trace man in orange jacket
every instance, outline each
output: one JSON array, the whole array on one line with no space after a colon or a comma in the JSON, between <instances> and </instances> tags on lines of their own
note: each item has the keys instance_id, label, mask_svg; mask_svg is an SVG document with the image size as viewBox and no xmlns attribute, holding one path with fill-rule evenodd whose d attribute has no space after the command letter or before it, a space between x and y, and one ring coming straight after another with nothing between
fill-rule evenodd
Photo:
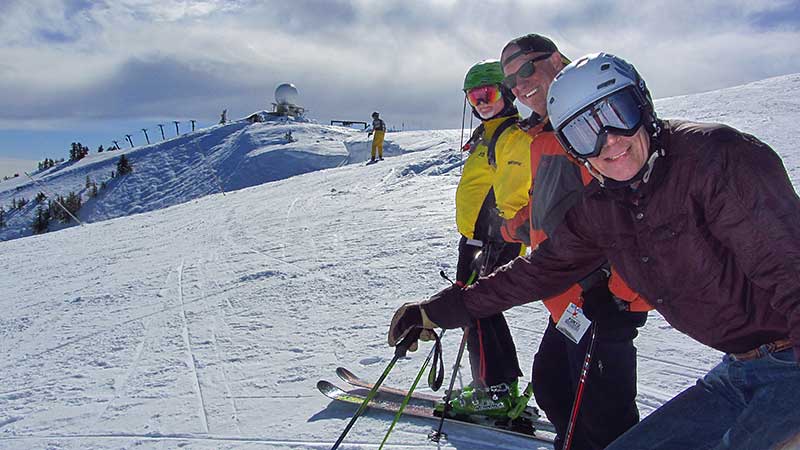
<instances>
[{"instance_id":1,"label":"man in orange jacket","mask_svg":"<svg viewBox=\"0 0 800 450\"><path fill-rule=\"evenodd\" d=\"M601 449L638 422L639 415L636 403L636 350L632 342L646 319L646 311L652 309L615 274L607 267L603 267L560 295L544 300L552 316L533 361L533 384L536 401L557 428L556 450L562 446L590 336L587 332L577 344L555 327L571 303L583 308L585 298L593 298L584 312L596 324L597 334L591 370L584 392L579 419L576 423L571 449ZM557 73L569 62L548 38L533 33L510 41L503 49L501 59L505 76L504 83L533 114L526 121L529 135L533 138L530 149L531 180L529 204L503 226L504 239L536 248L562 221L567 210L579 199L584 187L592 178L586 169L574 163L555 138L547 116L546 103L547 89Z\"/></svg>"}]
</instances>

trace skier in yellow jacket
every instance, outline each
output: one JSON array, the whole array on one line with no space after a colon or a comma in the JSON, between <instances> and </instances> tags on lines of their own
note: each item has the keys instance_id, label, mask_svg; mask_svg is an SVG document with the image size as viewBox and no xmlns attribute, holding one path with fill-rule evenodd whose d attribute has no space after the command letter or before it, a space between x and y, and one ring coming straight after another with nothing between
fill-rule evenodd
<instances>
[{"instance_id":1,"label":"skier in yellow jacket","mask_svg":"<svg viewBox=\"0 0 800 450\"><path fill-rule=\"evenodd\" d=\"M504 242L501 233L502 217L510 218L528 202L528 189L530 185L530 137L516 126L520 116L514 104L515 99L511 91L502 85L503 73L499 60L486 60L475 64L466 75L463 88L474 114L481 123L463 149L469 152L456 193L456 223L461 235L457 273L457 284L464 285L477 275L486 273L520 255L523 248L518 244ZM454 413L505 416L519 404L527 404L528 397L519 393L518 377L522 375L517 358L515 346L506 321L502 314L475 321L466 332L473 381L467 388L455 393L450 405Z\"/></svg>"},{"instance_id":2,"label":"skier in yellow jacket","mask_svg":"<svg viewBox=\"0 0 800 450\"><path fill-rule=\"evenodd\" d=\"M379 160L383 160L383 144L386 128L385 122L379 118L379 112L373 112L371 116L373 120L370 131L368 132L368 136L374 134L374 135L371 147L371 158L370 162L376 162L376 151Z\"/></svg>"}]
</instances>

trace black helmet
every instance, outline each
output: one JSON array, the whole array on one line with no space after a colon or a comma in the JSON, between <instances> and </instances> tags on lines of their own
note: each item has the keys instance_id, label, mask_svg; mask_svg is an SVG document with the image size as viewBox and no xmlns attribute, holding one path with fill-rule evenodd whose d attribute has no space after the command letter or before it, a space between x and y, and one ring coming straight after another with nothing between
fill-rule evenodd
<instances>
[{"instance_id":1,"label":"black helmet","mask_svg":"<svg viewBox=\"0 0 800 450\"><path fill-rule=\"evenodd\" d=\"M375 119L379 117L379 113L377 112L373 112L371 115L372 118Z\"/></svg>"}]
</instances>

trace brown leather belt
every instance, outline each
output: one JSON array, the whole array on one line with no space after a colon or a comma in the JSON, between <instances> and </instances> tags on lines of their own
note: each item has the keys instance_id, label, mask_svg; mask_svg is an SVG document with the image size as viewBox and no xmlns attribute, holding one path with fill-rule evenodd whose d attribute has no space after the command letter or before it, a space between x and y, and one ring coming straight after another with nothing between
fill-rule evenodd
<instances>
[{"instance_id":1,"label":"brown leather belt","mask_svg":"<svg viewBox=\"0 0 800 450\"><path fill-rule=\"evenodd\" d=\"M793 347L790 339L781 339L761 346L749 351L741 353L735 353L731 354L737 361L746 361L756 359L764 356L769 353L776 353Z\"/></svg>"}]
</instances>

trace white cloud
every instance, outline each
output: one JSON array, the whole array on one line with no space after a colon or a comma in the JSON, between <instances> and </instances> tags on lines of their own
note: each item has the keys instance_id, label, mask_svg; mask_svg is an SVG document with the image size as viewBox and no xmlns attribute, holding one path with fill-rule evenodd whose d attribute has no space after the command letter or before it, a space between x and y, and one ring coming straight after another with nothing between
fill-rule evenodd
<instances>
[{"instance_id":1,"label":"white cloud","mask_svg":"<svg viewBox=\"0 0 800 450\"><path fill-rule=\"evenodd\" d=\"M497 56L506 40L532 31L551 36L570 57L601 50L613 52L635 63L657 97L703 91L800 70L799 10L792 1L712 0L708 2L608 0L564 2L552 0L528 1L391 1L347 0L249 1L211 0L19 1L0 5L0 95L8 105L0 115L0 127L33 120L92 119L109 115L137 117L167 114L215 117L222 105L243 113L269 104L273 87L284 80L297 83L303 103L321 120L340 115L356 118L380 107L388 119L437 127L460 126L461 104L460 88L464 71L477 60Z\"/></svg>"}]
</instances>

